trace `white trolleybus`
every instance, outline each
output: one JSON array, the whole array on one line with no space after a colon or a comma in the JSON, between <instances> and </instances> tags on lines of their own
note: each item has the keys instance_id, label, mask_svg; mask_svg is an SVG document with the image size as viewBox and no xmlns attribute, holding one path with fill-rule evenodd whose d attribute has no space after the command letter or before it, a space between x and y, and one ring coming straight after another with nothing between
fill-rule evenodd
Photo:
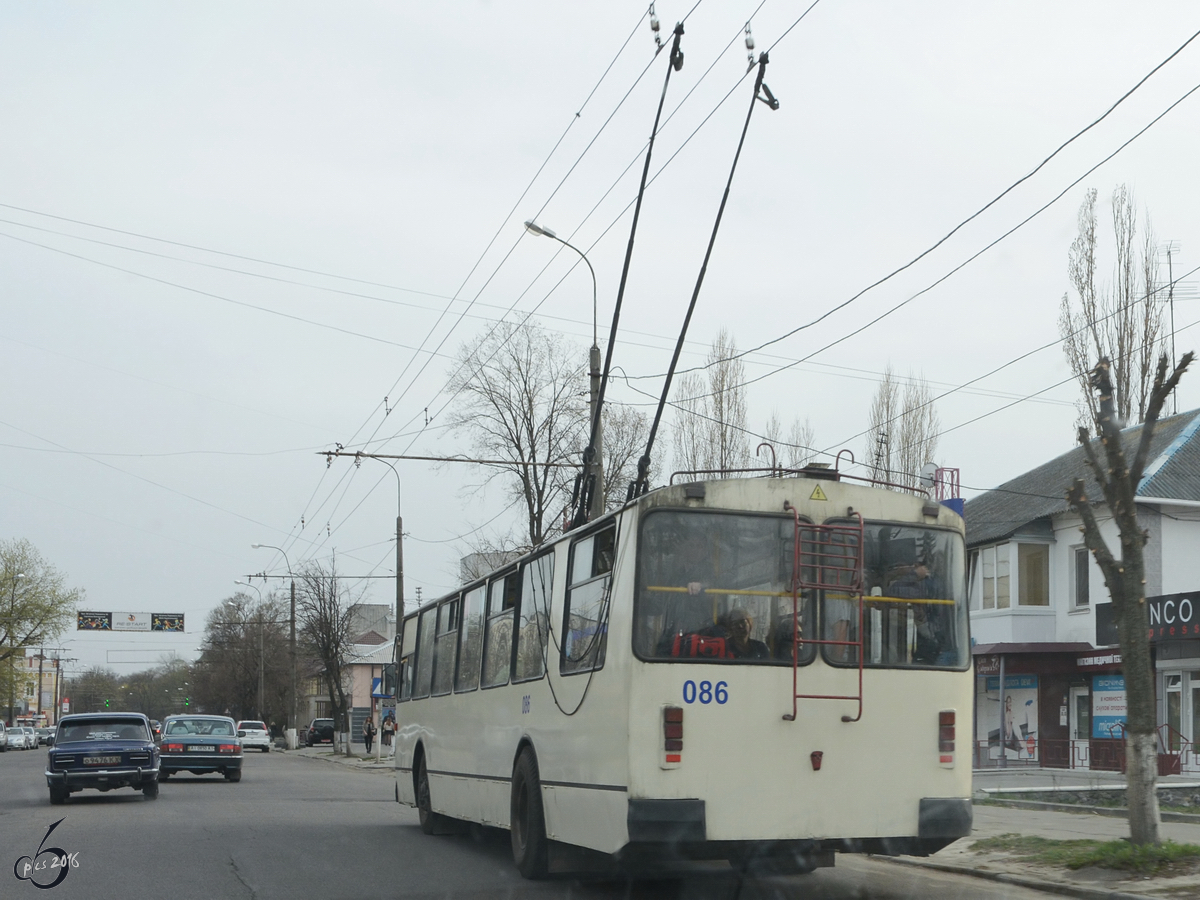
<instances>
[{"instance_id":1,"label":"white trolleybus","mask_svg":"<svg viewBox=\"0 0 1200 900\"><path fill-rule=\"evenodd\" d=\"M417 808L426 834L463 820L510 830L515 863L526 878L545 875L553 841L606 853L617 866L685 859L724 859L743 871L802 872L833 864L835 851L926 855L971 832L971 752L956 752L956 722L970 723L971 694L962 520L955 512L926 498L840 479L836 470L807 469L798 477L734 478L664 486L422 609L403 620L396 740L397 800Z\"/></svg>"}]
</instances>

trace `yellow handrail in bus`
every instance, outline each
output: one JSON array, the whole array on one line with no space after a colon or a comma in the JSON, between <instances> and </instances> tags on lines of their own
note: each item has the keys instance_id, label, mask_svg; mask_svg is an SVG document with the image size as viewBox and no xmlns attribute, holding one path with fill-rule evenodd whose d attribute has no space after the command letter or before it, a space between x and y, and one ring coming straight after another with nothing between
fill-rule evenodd
<instances>
[{"instance_id":1,"label":"yellow handrail in bus","mask_svg":"<svg viewBox=\"0 0 1200 900\"><path fill-rule=\"evenodd\" d=\"M955 605L956 600L919 598L904 598L874 595L863 595L863 603L882 602L902 603L924 605ZM838 599L850 601L855 601L858 597L849 595L826 593L826 599Z\"/></svg>"},{"instance_id":2,"label":"yellow handrail in bus","mask_svg":"<svg viewBox=\"0 0 1200 900\"><path fill-rule=\"evenodd\" d=\"M775 591L711 588L699 591L705 594L727 594L751 596L791 597L791 591L779 592ZM654 592L688 593L688 587L660 586L647 586L646 590Z\"/></svg>"},{"instance_id":3,"label":"yellow handrail in bus","mask_svg":"<svg viewBox=\"0 0 1200 900\"><path fill-rule=\"evenodd\" d=\"M905 603L923 605L955 605L956 600L938 599L904 598L885 596L873 596L867 595L862 598L865 603L878 602L884 602ZM782 597L791 597L791 591L771 591L713 588L702 589L700 593L709 594L723 594L753 596ZM646 590L654 592L688 593L688 587L664 586L647 586ZM857 600L856 596L841 594L826 593L826 599Z\"/></svg>"}]
</instances>

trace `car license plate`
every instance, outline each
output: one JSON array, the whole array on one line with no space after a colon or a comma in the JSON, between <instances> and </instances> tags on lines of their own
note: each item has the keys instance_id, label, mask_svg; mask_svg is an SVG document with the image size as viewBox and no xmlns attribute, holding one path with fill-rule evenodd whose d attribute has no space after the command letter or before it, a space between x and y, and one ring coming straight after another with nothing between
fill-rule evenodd
<instances>
[{"instance_id":1,"label":"car license plate","mask_svg":"<svg viewBox=\"0 0 1200 900\"><path fill-rule=\"evenodd\" d=\"M85 765L99 766L102 765L115 765L119 764L121 760L121 756L94 756L90 757L85 757L83 761Z\"/></svg>"},{"instance_id":2,"label":"car license plate","mask_svg":"<svg viewBox=\"0 0 1200 900\"><path fill-rule=\"evenodd\" d=\"M187 745L187 752L210 752L212 748L206 745Z\"/></svg>"}]
</instances>

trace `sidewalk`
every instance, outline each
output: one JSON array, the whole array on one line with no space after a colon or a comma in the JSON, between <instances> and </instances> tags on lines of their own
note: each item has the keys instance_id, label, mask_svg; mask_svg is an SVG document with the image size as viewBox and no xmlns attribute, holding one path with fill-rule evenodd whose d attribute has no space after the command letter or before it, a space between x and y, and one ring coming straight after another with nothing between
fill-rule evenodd
<instances>
[{"instance_id":1,"label":"sidewalk","mask_svg":"<svg viewBox=\"0 0 1200 900\"><path fill-rule=\"evenodd\" d=\"M282 750L276 751L288 756L310 758L366 770L383 771L392 771L394 767L394 758L384 753L377 763L374 748L368 757L361 745L352 745L351 755L347 756L344 752L336 752L331 745L323 744L309 748L301 746L294 750Z\"/></svg>"},{"instance_id":2,"label":"sidewalk","mask_svg":"<svg viewBox=\"0 0 1200 900\"><path fill-rule=\"evenodd\" d=\"M1119 791L1125 787L1122 773L1079 770L1028 769L986 770L974 772L975 797L973 834L926 858L901 857L897 862L974 876L1088 900L1119 900L1136 897L1177 898L1200 898L1200 874L1152 877L1097 868L1076 870L1031 864L1004 853L978 853L971 849L976 840L1012 833L1061 840L1088 839L1106 841L1128 838L1129 826L1123 810L1020 801L1025 792L1063 790ZM1200 815L1164 813L1160 834L1163 839L1181 843L1200 844ZM1175 788L1200 788L1194 776L1167 776L1158 780Z\"/></svg>"}]
</instances>

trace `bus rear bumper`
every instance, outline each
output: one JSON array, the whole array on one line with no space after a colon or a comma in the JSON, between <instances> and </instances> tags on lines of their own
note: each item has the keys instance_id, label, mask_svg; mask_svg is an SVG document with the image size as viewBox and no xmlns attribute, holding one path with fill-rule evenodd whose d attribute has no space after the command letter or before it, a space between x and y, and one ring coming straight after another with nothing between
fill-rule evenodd
<instances>
[{"instance_id":1,"label":"bus rear bumper","mask_svg":"<svg viewBox=\"0 0 1200 900\"><path fill-rule=\"evenodd\" d=\"M833 865L833 852L928 856L972 832L973 811L970 798L922 798L919 802L918 834L914 836L766 841L712 841L707 839L705 801L697 799L630 799L628 807L627 823L630 842L617 856L632 859L645 855L668 856L690 859L728 859L739 868L769 867L781 860L789 860L794 870L804 871Z\"/></svg>"}]
</instances>

